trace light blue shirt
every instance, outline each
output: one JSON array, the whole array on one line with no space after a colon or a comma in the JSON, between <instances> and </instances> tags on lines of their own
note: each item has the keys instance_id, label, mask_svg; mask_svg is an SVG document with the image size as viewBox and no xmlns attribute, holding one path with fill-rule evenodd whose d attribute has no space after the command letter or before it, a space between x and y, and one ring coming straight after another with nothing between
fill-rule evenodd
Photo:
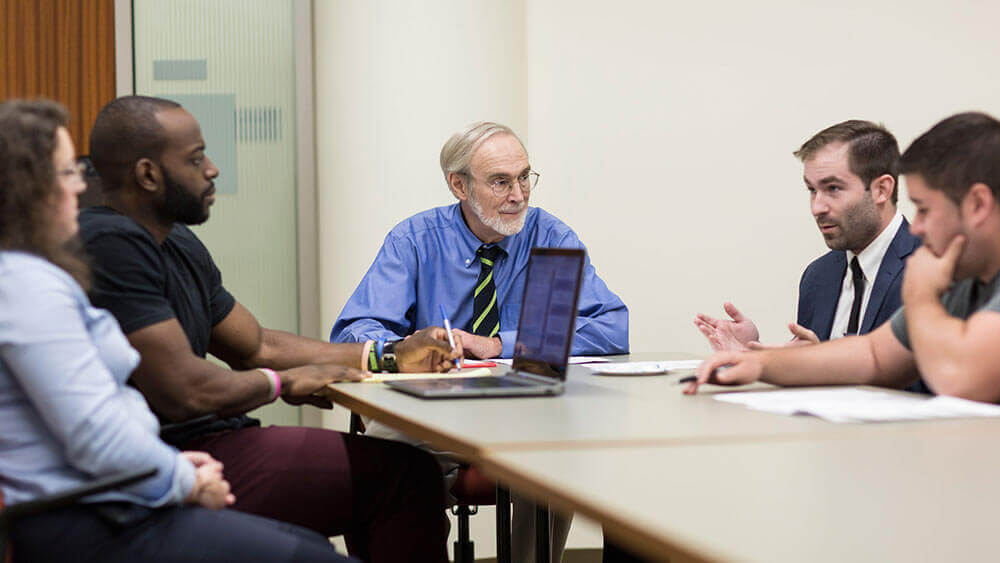
<instances>
[{"instance_id":1,"label":"light blue shirt","mask_svg":"<svg viewBox=\"0 0 1000 563\"><path fill-rule=\"evenodd\" d=\"M82 289L66 272L40 257L21 252L1 251L0 256L0 484L6 503L15 504L68 489L104 476L155 466L159 471L155 477L126 488L89 497L85 501L127 501L151 507L180 502L190 493L195 481L194 465L158 438L159 423L138 391L124 384L139 362L139 354L131 347L111 314L92 307Z\"/></svg>"},{"instance_id":2,"label":"light blue shirt","mask_svg":"<svg viewBox=\"0 0 1000 563\"><path fill-rule=\"evenodd\" d=\"M443 305L453 327L472 332L474 287L481 270L475 253L482 243L465 224L459 204L427 210L404 221L391 230L371 267L343 309L332 330L331 342L359 342L382 339L397 339L429 326L442 326L438 304ZM523 228L518 234L506 237L496 244L503 250L495 263L493 274L499 303L500 335L503 346L502 357L512 356L531 247L585 248L572 229L555 217L539 208L530 207ZM628 311L621 299L610 290L597 274L588 256L585 263L572 352L577 355L592 354L619 354L628 352Z\"/></svg>"}]
</instances>

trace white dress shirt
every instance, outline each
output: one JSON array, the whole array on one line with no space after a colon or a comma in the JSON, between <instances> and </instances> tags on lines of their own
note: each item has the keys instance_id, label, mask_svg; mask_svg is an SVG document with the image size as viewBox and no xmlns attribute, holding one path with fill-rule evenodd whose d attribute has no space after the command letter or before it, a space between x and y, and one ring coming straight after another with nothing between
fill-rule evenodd
<instances>
[{"instance_id":1,"label":"white dress shirt","mask_svg":"<svg viewBox=\"0 0 1000 563\"><path fill-rule=\"evenodd\" d=\"M865 285L858 323L859 331L865 317L873 286L883 259L891 243L903 223L903 217L898 210L890 223L869 245L858 254L851 251L846 251L847 266L843 278L840 296L835 314L830 336L830 340L844 337L847 330L854 299L854 291L853 278L850 272L850 264L853 258L857 256L865 281Z\"/></svg>"}]
</instances>

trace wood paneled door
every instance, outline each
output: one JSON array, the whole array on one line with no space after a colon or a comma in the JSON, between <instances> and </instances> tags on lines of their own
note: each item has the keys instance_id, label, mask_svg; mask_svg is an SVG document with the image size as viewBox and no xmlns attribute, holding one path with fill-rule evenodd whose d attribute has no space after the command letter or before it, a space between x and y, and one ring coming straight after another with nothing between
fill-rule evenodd
<instances>
[{"instance_id":1,"label":"wood paneled door","mask_svg":"<svg viewBox=\"0 0 1000 563\"><path fill-rule=\"evenodd\" d=\"M90 129L101 107L115 97L114 0L0 0L0 99L46 97L65 104L71 113L70 131L80 154L87 154Z\"/></svg>"}]
</instances>

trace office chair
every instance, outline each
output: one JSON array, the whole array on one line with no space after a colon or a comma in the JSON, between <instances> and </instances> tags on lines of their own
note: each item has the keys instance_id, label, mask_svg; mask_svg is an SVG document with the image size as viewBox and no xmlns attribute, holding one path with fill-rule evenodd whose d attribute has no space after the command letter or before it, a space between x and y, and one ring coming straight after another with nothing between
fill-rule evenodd
<instances>
[{"instance_id":1,"label":"office chair","mask_svg":"<svg viewBox=\"0 0 1000 563\"><path fill-rule=\"evenodd\" d=\"M456 505L451 509L458 519L458 536L453 545L454 563L471 563L475 561L474 544L470 536L470 516L478 513L478 506L496 505L497 545L497 563L511 563L511 523L510 492L488 478L474 466L463 465L459 468L457 477L449 492L456 498ZM352 413L350 420L350 434L360 434L364 432L364 425L358 413Z\"/></svg>"},{"instance_id":2,"label":"office chair","mask_svg":"<svg viewBox=\"0 0 1000 563\"><path fill-rule=\"evenodd\" d=\"M2 492L0 492L0 555L6 563L12 563L12 554L8 547L8 535L10 526L18 518L42 513L67 506L74 503L83 497L123 487L149 478L157 474L157 470L154 466L150 468L134 471L97 479L89 483L31 501L21 503L11 506L4 506Z\"/></svg>"}]
</instances>

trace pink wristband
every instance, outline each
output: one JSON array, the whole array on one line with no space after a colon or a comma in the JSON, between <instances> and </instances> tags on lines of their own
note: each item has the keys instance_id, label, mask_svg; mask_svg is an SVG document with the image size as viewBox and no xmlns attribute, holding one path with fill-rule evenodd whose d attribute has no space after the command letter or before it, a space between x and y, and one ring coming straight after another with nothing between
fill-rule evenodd
<instances>
[{"instance_id":1,"label":"pink wristband","mask_svg":"<svg viewBox=\"0 0 1000 563\"><path fill-rule=\"evenodd\" d=\"M270 400L273 402L277 400L281 395L281 382L280 378L274 370L267 368L257 368L258 370L269 378L271 385L271 389L272 395Z\"/></svg>"}]
</instances>

